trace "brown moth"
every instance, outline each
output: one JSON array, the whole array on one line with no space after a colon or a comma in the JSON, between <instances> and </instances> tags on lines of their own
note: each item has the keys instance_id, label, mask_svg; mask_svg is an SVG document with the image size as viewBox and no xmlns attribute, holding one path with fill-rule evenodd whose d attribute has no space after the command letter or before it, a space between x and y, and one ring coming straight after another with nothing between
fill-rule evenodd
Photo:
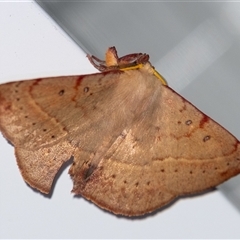
<instances>
[{"instance_id":1,"label":"brown moth","mask_svg":"<svg viewBox=\"0 0 240 240\"><path fill-rule=\"evenodd\" d=\"M116 214L132 216L141 215L155 210L163 206L179 196L195 193L211 188L240 173L240 144L238 140L222 127L200 111L190 103L167 86L151 65L146 54L132 54L119 58L114 47L107 50L106 61L101 61L95 57L89 56L90 61L103 73L78 76L55 77L8 83L0 85L0 129L5 137L14 145L18 166L25 181L32 187L44 193L49 193L55 176L62 164L73 156L73 163L69 171L74 183L72 192L83 196L99 206Z\"/></svg>"}]
</instances>

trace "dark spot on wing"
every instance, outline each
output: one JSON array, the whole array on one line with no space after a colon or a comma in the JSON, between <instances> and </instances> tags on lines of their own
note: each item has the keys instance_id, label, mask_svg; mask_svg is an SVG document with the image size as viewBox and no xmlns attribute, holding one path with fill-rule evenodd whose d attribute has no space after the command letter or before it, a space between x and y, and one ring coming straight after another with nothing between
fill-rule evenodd
<instances>
[{"instance_id":1,"label":"dark spot on wing","mask_svg":"<svg viewBox=\"0 0 240 240\"><path fill-rule=\"evenodd\" d=\"M208 135L207 135L203 138L203 142L205 142L209 140L210 140L211 137Z\"/></svg>"},{"instance_id":2,"label":"dark spot on wing","mask_svg":"<svg viewBox=\"0 0 240 240\"><path fill-rule=\"evenodd\" d=\"M84 178L86 182L95 170L97 167L97 165L93 164L88 164L88 168L86 170L85 168L84 177Z\"/></svg>"},{"instance_id":3,"label":"dark spot on wing","mask_svg":"<svg viewBox=\"0 0 240 240\"><path fill-rule=\"evenodd\" d=\"M190 120L188 120L184 123L187 125L191 125L192 124L192 120L188 119Z\"/></svg>"},{"instance_id":4,"label":"dark spot on wing","mask_svg":"<svg viewBox=\"0 0 240 240\"><path fill-rule=\"evenodd\" d=\"M64 94L65 90L63 89L61 90L60 90L58 94L60 95L58 96L62 96Z\"/></svg>"},{"instance_id":5,"label":"dark spot on wing","mask_svg":"<svg viewBox=\"0 0 240 240\"><path fill-rule=\"evenodd\" d=\"M202 128L204 127L205 123L207 123L209 121L209 117L205 115L204 114L199 124L199 127Z\"/></svg>"},{"instance_id":6,"label":"dark spot on wing","mask_svg":"<svg viewBox=\"0 0 240 240\"><path fill-rule=\"evenodd\" d=\"M89 90L89 87L86 87L83 89L86 94Z\"/></svg>"}]
</instances>

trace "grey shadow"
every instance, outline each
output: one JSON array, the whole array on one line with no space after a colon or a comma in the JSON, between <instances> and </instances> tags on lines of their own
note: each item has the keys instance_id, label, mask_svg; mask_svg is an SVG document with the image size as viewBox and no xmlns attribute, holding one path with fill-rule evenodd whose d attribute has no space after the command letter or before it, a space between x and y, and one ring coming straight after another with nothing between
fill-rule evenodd
<instances>
[{"instance_id":1,"label":"grey shadow","mask_svg":"<svg viewBox=\"0 0 240 240\"><path fill-rule=\"evenodd\" d=\"M101 208L89 200L86 199L80 195L74 195L74 198L82 198L89 203L100 209L104 213L115 217L121 219L123 218L131 221L138 220L144 220L144 219L156 216L157 214L161 214L164 211L174 206L178 200L182 199L191 198L196 198L196 197L208 194L210 194L215 191L216 191L216 188L212 188L210 189L209 189L199 193L180 196L176 198L164 206L155 210L155 211L139 216L126 216L118 214L115 214L107 210Z\"/></svg>"},{"instance_id":2,"label":"grey shadow","mask_svg":"<svg viewBox=\"0 0 240 240\"><path fill-rule=\"evenodd\" d=\"M218 188L220 191L231 203L238 211L240 214L240 176L237 176L229 180L223 184L218 187Z\"/></svg>"}]
</instances>

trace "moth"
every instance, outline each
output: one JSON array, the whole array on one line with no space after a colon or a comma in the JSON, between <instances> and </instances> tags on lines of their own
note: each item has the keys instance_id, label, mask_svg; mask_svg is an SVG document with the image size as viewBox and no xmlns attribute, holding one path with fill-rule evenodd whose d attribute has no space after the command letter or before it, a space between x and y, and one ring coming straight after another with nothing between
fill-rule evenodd
<instances>
[{"instance_id":1,"label":"moth","mask_svg":"<svg viewBox=\"0 0 240 240\"><path fill-rule=\"evenodd\" d=\"M0 129L3 135L14 147L18 166L25 181L32 187L46 194L50 191L55 176L63 163L73 158L69 173L73 181L73 193L84 197L99 206L114 213L129 216L142 215L153 211L169 203L177 197L187 194L197 193L213 187L240 173L240 143L235 137L213 120L199 110L169 87L164 79L154 68L149 61L149 56L145 54L130 54L119 58L114 46L107 50L105 62L93 56L88 56L89 60L101 72L95 74L76 76L53 77L13 82L0 85Z\"/></svg>"}]
</instances>

